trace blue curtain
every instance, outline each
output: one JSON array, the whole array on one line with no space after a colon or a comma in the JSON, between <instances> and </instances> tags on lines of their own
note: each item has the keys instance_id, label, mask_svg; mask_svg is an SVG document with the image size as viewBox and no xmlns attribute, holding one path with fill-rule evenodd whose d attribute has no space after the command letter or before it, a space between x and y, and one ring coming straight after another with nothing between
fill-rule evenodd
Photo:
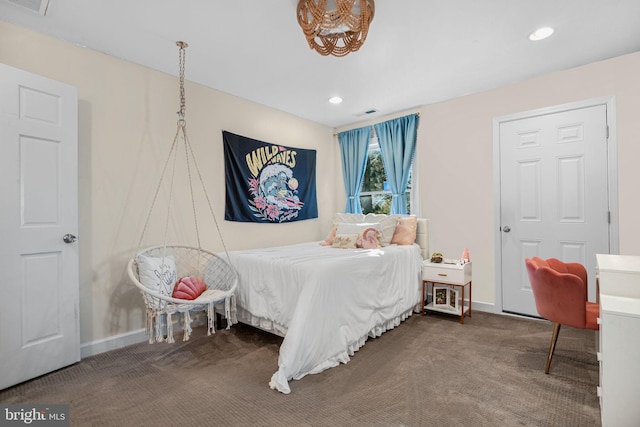
<instances>
[{"instance_id":1,"label":"blue curtain","mask_svg":"<svg viewBox=\"0 0 640 427\"><path fill-rule=\"evenodd\" d=\"M391 214L408 214L406 193L412 161L415 151L419 118L418 114L414 114L374 125L380 148L384 167L392 195Z\"/></svg>"},{"instance_id":2,"label":"blue curtain","mask_svg":"<svg viewBox=\"0 0 640 427\"><path fill-rule=\"evenodd\" d=\"M347 197L345 213L362 213L359 197L367 159L368 146L372 131L370 127L365 127L338 133L338 136L341 154L343 177Z\"/></svg>"}]
</instances>

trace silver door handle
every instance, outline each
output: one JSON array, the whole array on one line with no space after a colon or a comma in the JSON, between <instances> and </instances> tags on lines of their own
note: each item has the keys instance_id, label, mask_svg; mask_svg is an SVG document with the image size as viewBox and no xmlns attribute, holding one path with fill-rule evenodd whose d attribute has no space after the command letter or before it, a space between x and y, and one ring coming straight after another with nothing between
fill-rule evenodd
<instances>
[{"instance_id":1,"label":"silver door handle","mask_svg":"<svg viewBox=\"0 0 640 427\"><path fill-rule=\"evenodd\" d=\"M506 232L510 232L511 230L510 226L507 225L503 227L503 231Z\"/></svg>"},{"instance_id":2,"label":"silver door handle","mask_svg":"<svg viewBox=\"0 0 640 427\"><path fill-rule=\"evenodd\" d=\"M75 242L77 239L77 237L75 235L71 234L65 234L63 237L63 241L68 244Z\"/></svg>"}]
</instances>

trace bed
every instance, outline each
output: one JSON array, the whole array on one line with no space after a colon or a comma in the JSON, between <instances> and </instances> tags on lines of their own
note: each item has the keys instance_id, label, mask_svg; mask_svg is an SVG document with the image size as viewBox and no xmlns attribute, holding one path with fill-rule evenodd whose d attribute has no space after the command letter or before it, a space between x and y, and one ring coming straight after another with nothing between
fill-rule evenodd
<instances>
[{"instance_id":1,"label":"bed","mask_svg":"<svg viewBox=\"0 0 640 427\"><path fill-rule=\"evenodd\" d=\"M284 337L279 353L278 366L269 383L270 387L286 394L290 393L289 381L320 372L348 361L369 337L377 337L386 331L394 328L418 310L421 291L420 278L422 261L428 254L427 220L414 218L414 240L403 244L390 244L394 230L390 229L388 216L359 216L352 214L336 214L328 240L285 246L229 252L231 262L240 275L236 294L237 314L239 321ZM379 223L381 246L369 249L354 247L337 248L335 242L347 234L342 233L345 218L360 229ZM406 220L395 216L396 226ZM373 224L372 219L382 221Z\"/></svg>"}]
</instances>

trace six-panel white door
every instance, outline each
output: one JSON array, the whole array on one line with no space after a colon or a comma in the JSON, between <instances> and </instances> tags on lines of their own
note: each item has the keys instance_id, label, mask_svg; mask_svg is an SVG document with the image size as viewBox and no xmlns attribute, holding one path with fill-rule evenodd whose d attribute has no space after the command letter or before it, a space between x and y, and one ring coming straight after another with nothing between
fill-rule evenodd
<instances>
[{"instance_id":1,"label":"six-panel white door","mask_svg":"<svg viewBox=\"0 0 640 427\"><path fill-rule=\"evenodd\" d=\"M19 383L74 363L80 360L79 329L79 312L78 243L74 241L78 229L77 176L77 92L74 87L8 66L0 64L0 269L2 276L0 283L0 297L2 301L0 312L0 389Z\"/></svg>"},{"instance_id":2,"label":"six-panel white door","mask_svg":"<svg viewBox=\"0 0 640 427\"><path fill-rule=\"evenodd\" d=\"M609 253L609 221L607 167L607 138L606 104L540 115L499 123L501 175L500 179L502 264L502 309L507 312L538 316L524 261L527 257L557 258L567 262L579 262L586 266L589 274L589 299L595 302L595 270L597 253Z\"/></svg>"}]
</instances>

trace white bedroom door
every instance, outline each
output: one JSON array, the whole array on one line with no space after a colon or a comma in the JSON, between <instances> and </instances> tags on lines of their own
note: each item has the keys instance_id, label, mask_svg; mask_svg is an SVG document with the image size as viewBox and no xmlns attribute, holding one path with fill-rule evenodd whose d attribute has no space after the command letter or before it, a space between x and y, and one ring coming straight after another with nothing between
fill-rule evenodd
<instances>
[{"instance_id":1,"label":"white bedroom door","mask_svg":"<svg viewBox=\"0 0 640 427\"><path fill-rule=\"evenodd\" d=\"M606 105L602 104L530 116L500 123L499 129L501 165L500 188L501 206L500 210L502 301L502 309L506 312L535 316L537 312L524 261L527 257L557 258L567 262L579 262L587 267L589 278L589 299L595 302L595 270L597 253L609 253L609 231L607 119Z\"/></svg>"},{"instance_id":2,"label":"white bedroom door","mask_svg":"<svg viewBox=\"0 0 640 427\"><path fill-rule=\"evenodd\" d=\"M77 90L73 87L5 65L0 63L0 257L2 307L0 313L0 390L74 363L80 360L79 327L78 319L79 291L78 247L74 239L78 229L77 204Z\"/></svg>"}]
</instances>

